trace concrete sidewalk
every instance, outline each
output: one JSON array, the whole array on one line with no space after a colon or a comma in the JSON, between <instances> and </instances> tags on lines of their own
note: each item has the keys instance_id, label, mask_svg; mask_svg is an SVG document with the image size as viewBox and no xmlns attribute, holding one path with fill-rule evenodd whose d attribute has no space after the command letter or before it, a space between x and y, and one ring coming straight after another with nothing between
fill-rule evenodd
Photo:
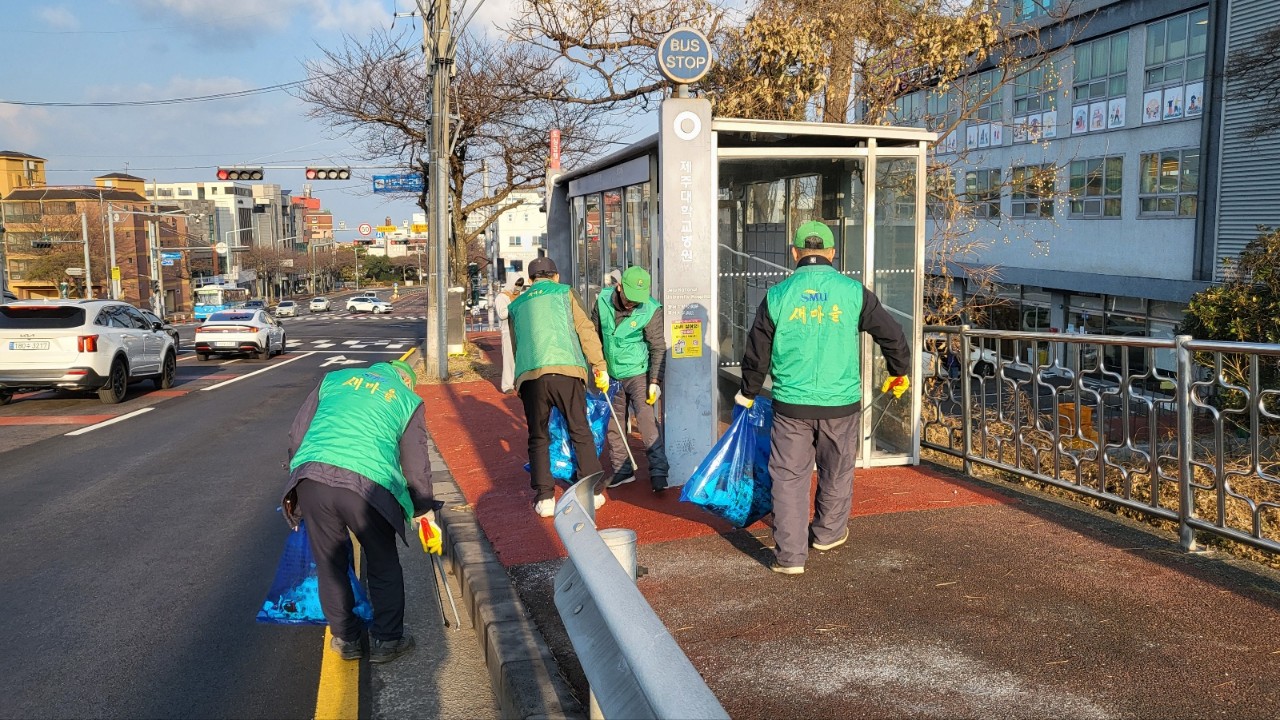
<instances>
[{"instance_id":1,"label":"concrete sidewalk","mask_svg":"<svg viewBox=\"0 0 1280 720\"><path fill-rule=\"evenodd\" d=\"M828 553L813 553L802 576L780 576L768 571L770 532L763 524L739 532L678 499L677 489L655 496L641 481L613 491L597 517L601 527L631 527L639 534L639 562L650 571L639 583L643 592L732 717L1196 717L1273 718L1280 714L1280 643L1273 630L1280 619L1280 577L1258 566L1211 555L1187 555L1170 539L1123 520L1027 492L968 480L938 467L858 471L850 543ZM431 433L497 559L505 566L568 681L581 700L585 684L551 601L551 579L563 560L551 522L534 515L524 465L526 435L518 397L502 395L490 382L424 387Z\"/></svg>"}]
</instances>

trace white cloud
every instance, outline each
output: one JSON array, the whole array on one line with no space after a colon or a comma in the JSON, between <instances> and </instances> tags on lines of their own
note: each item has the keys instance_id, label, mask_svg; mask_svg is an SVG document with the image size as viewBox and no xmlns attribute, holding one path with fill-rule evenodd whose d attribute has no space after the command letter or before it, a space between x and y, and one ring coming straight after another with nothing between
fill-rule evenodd
<instances>
[{"instance_id":1,"label":"white cloud","mask_svg":"<svg viewBox=\"0 0 1280 720\"><path fill-rule=\"evenodd\" d=\"M41 145L43 135L42 131L48 129L50 124L49 113L46 109L8 105L0 105L0 138L4 138L1 149L40 154L29 149Z\"/></svg>"},{"instance_id":2,"label":"white cloud","mask_svg":"<svg viewBox=\"0 0 1280 720\"><path fill-rule=\"evenodd\" d=\"M57 6L45 6L35 11L36 17L55 30L80 30L80 21L67 7Z\"/></svg>"},{"instance_id":3,"label":"white cloud","mask_svg":"<svg viewBox=\"0 0 1280 720\"><path fill-rule=\"evenodd\" d=\"M390 26L392 18L392 3L385 0L310 0L310 21L315 27L327 30L333 30L359 36L374 28Z\"/></svg>"},{"instance_id":4,"label":"white cloud","mask_svg":"<svg viewBox=\"0 0 1280 720\"><path fill-rule=\"evenodd\" d=\"M188 23L189 32L198 35L214 35L227 31L242 31L255 28L282 29L288 26L293 12L308 0L220 0L216 3L196 2L189 0L137 0L135 6L141 14L161 19L165 22Z\"/></svg>"}]
</instances>

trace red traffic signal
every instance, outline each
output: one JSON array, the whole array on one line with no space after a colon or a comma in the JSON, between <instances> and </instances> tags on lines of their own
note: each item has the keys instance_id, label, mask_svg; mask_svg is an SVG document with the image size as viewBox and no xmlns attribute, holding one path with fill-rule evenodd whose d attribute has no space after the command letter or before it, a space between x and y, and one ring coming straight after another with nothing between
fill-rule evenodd
<instances>
[{"instance_id":1,"label":"red traffic signal","mask_svg":"<svg viewBox=\"0 0 1280 720\"><path fill-rule=\"evenodd\" d=\"M228 181L251 180L263 180L263 167L232 167L228 168L220 167L217 170L217 176L219 180Z\"/></svg>"},{"instance_id":2,"label":"red traffic signal","mask_svg":"<svg viewBox=\"0 0 1280 720\"><path fill-rule=\"evenodd\" d=\"M305 170L305 177L309 180L349 180L351 176L349 167L307 167Z\"/></svg>"}]
</instances>

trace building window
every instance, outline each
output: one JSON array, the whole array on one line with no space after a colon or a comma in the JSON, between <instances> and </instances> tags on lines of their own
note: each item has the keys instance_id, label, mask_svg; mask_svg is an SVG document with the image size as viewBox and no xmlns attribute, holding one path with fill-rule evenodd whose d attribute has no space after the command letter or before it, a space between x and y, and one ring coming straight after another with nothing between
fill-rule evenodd
<instances>
[{"instance_id":1,"label":"building window","mask_svg":"<svg viewBox=\"0 0 1280 720\"><path fill-rule=\"evenodd\" d=\"M970 204L973 216L981 218L997 218L1000 214L1001 172L998 168L965 172L965 202Z\"/></svg>"},{"instance_id":2,"label":"building window","mask_svg":"<svg viewBox=\"0 0 1280 720\"><path fill-rule=\"evenodd\" d=\"M996 69L976 74L970 81L971 104L977 105L972 118L977 122L1002 121L1003 100L1002 85L1002 73Z\"/></svg>"},{"instance_id":3,"label":"building window","mask_svg":"<svg viewBox=\"0 0 1280 720\"><path fill-rule=\"evenodd\" d=\"M522 247L522 236L509 236L509 247Z\"/></svg>"},{"instance_id":4,"label":"building window","mask_svg":"<svg viewBox=\"0 0 1280 720\"><path fill-rule=\"evenodd\" d=\"M1200 115L1204 104L1205 55L1208 33L1208 9L1203 9L1148 24L1146 28L1147 35L1143 106L1143 122L1148 123Z\"/></svg>"},{"instance_id":5,"label":"building window","mask_svg":"<svg viewBox=\"0 0 1280 720\"><path fill-rule=\"evenodd\" d=\"M906 125L918 125L923 117L923 92L914 92L898 98L895 102L893 117L895 124Z\"/></svg>"},{"instance_id":6,"label":"building window","mask_svg":"<svg viewBox=\"0 0 1280 720\"><path fill-rule=\"evenodd\" d=\"M1014 83L1014 116L1056 109L1056 92L1058 81L1051 62L1046 58L1041 66L1029 70L1016 77Z\"/></svg>"},{"instance_id":7,"label":"building window","mask_svg":"<svg viewBox=\"0 0 1280 720\"><path fill-rule=\"evenodd\" d=\"M1127 68L1128 62L1128 33L1126 32L1077 46L1074 51L1074 78L1072 90L1072 135L1123 127L1126 121Z\"/></svg>"},{"instance_id":8,"label":"building window","mask_svg":"<svg viewBox=\"0 0 1280 720\"><path fill-rule=\"evenodd\" d=\"M1198 149L1168 151L1141 155L1140 166L1140 217L1179 217L1194 218L1197 211L1197 196L1199 176L1200 153Z\"/></svg>"},{"instance_id":9,"label":"building window","mask_svg":"<svg viewBox=\"0 0 1280 720\"><path fill-rule=\"evenodd\" d=\"M1052 9L1054 0L1014 0L1015 16L1021 20L1027 20L1048 15Z\"/></svg>"},{"instance_id":10,"label":"building window","mask_svg":"<svg viewBox=\"0 0 1280 720\"><path fill-rule=\"evenodd\" d=\"M543 233L533 238L533 246L538 248L542 248L546 247L546 242L547 234Z\"/></svg>"},{"instance_id":11,"label":"building window","mask_svg":"<svg viewBox=\"0 0 1280 720\"><path fill-rule=\"evenodd\" d=\"M173 189L169 188L157 188L157 197L173 197Z\"/></svg>"},{"instance_id":12,"label":"building window","mask_svg":"<svg viewBox=\"0 0 1280 720\"><path fill-rule=\"evenodd\" d=\"M1091 218L1121 217L1123 181L1123 158L1119 156L1071 161L1069 169L1070 217Z\"/></svg>"},{"instance_id":13,"label":"building window","mask_svg":"<svg viewBox=\"0 0 1280 720\"><path fill-rule=\"evenodd\" d=\"M1017 166L1012 168L1011 176L1012 194L1011 215L1016 218L1052 218L1054 214L1054 196L1056 173L1056 167L1050 164L1035 166Z\"/></svg>"},{"instance_id":14,"label":"building window","mask_svg":"<svg viewBox=\"0 0 1280 720\"><path fill-rule=\"evenodd\" d=\"M178 195L184 197L189 197L193 194L191 188L180 188L178 191Z\"/></svg>"}]
</instances>

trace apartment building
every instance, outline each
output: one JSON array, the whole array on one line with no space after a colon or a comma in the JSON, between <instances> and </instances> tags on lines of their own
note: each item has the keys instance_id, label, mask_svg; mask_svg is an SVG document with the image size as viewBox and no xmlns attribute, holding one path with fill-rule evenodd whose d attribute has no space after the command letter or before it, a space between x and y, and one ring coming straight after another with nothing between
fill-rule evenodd
<instances>
[{"instance_id":1,"label":"apartment building","mask_svg":"<svg viewBox=\"0 0 1280 720\"><path fill-rule=\"evenodd\" d=\"M539 193L530 191L511 192L504 204L519 203L499 214L489 229L493 241L497 243L497 255L509 278L526 276L527 264L545 251L547 239L547 219L542 207L542 197Z\"/></svg>"}]
</instances>

